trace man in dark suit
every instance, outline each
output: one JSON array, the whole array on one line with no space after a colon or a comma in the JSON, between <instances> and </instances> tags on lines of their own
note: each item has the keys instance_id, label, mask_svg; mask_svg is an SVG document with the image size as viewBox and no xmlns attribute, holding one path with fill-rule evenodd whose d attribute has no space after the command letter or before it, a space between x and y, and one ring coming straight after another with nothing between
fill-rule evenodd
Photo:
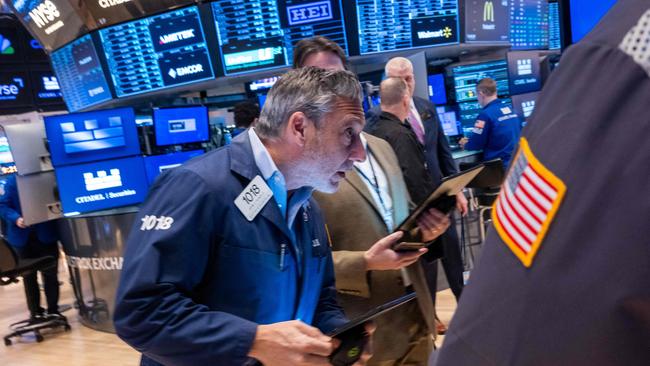
<instances>
[{"instance_id":1,"label":"man in dark suit","mask_svg":"<svg viewBox=\"0 0 650 366\"><path fill-rule=\"evenodd\" d=\"M415 80L411 61L402 57L397 57L390 60L385 67L386 77L395 77L403 79L407 84L410 97L409 113L407 119L416 137L419 144L423 147L426 165L432 184L431 191L439 184L444 177L458 172L436 111L435 106L429 100L414 96ZM447 231L440 239L443 243L445 255L441 260L451 289L457 299L459 299L464 285L463 278L463 267L458 236L455 226L451 225ZM467 201L462 192L457 195L457 208L462 215L467 215ZM368 122L368 129L372 126L372 122ZM417 204L417 198L411 193Z\"/></svg>"}]
</instances>

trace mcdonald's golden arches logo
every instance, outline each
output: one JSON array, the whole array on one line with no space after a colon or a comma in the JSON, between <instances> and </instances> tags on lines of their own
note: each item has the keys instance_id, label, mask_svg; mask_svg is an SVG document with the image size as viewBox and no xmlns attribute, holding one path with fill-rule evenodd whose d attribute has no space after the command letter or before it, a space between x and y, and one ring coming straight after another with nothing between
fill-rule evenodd
<instances>
[{"instance_id":1,"label":"mcdonald's golden arches logo","mask_svg":"<svg viewBox=\"0 0 650 366\"><path fill-rule=\"evenodd\" d=\"M483 21L488 22L486 21L494 22L494 5L492 1L488 0L489 1L485 1L484 6Z\"/></svg>"}]
</instances>

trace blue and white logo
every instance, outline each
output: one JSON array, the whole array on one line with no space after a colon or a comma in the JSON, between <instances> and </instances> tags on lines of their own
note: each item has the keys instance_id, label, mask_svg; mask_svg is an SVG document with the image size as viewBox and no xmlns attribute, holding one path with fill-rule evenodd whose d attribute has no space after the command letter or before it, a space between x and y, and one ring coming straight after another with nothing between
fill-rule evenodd
<instances>
[{"instance_id":1,"label":"blue and white logo","mask_svg":"<svg viewBox=\"0 0 650 366\"><path fill-rule=\"evenodd\" d=\"M288 18L288 22L290 26L296 25L321 21L333 19L331 1L319 1L311 3L292 6L287 6Z\"/></svg>"}]
</instances>

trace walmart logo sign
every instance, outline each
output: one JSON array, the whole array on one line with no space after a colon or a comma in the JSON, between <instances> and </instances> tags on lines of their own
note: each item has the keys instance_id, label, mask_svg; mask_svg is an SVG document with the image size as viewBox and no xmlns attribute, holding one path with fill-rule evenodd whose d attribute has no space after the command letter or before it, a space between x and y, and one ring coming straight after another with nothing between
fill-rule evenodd
<instances>
[{"instance_id":1,"label":"walmart logo sign","mask_svg":"<svg viewBox=\"0 0 650 366\"><path fill-rule=\"evenodd\" d=\"M0 54L5 55L11 55L15 54L15 50L12 46L11 40L5 37L4 35L0 34Z\"/></svg>"}]
</instances>

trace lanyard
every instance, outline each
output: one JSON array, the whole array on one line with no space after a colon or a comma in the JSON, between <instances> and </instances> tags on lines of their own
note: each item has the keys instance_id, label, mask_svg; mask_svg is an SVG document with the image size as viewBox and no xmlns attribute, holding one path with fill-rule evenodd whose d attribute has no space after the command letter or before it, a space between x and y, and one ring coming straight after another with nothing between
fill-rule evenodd
<instances>
[{"instance_id":1,"label":"lanyard","mask_svg":"<svg viewBox=\"0 0 650 366\"><path fill-rule=\"evenodd\" d=\"M387 208L385 203L382 197L381 191L378 183L377 176L373 163L374 155L371 150L369 145L367 148L367 158L371 169L372 175L372 179L369 178L362 170L355 166L355 169L363 179L367 181L371 185L378 196L383 213L384 216L388 215L392 216L392 215Z\"/></svg>"}]
</instances>

